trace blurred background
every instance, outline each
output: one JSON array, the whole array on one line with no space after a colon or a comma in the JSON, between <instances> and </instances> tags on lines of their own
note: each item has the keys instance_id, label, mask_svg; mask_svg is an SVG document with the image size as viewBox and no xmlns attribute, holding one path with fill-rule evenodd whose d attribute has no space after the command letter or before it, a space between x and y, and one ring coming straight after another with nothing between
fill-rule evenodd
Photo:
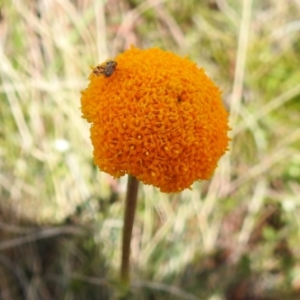
<instances>
[{"instance_id":1,"label":"blurred background","mask_svg":"<svg viewBox=\"0 0 300 300\"><path fill-rule=\"evenodd\" d=\"M193 188L178 194L166 195L151 186L140 185L138 208L134 226L132 244L132 293L129 299L277 300L300 299L300 6L300 0L264 0L112 0L102 1L80 0L0 0L0 272L0 300L118 299L118 287L116 282L119 267L124 193L126 189L126 177L116 180L94 167L88 123L80 117L80 92L87 86L90 67L116 55L133 44L141 48L156 46L190 58L206 69L207 74L222 88L224 104L230 113L231 139L230 151L221 160L211 181L194 183Z\"/></svg>"}]
</instances>

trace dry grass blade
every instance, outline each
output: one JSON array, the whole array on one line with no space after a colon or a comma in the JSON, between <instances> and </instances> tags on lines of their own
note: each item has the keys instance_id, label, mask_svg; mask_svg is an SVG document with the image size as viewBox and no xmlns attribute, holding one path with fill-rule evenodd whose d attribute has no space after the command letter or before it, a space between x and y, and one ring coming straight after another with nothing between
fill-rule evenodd
<instances>
[{"instance_id":1,"label":"dry grass blade","mask_svg":"<svg viewBox=\"0 0 300 300\"><path fill-rule=\"evenodd\" d=\"M46 239L52 237L61 235L70 234L76 235L85 233L84 232L84 231L78 228L74 227L61 227L55 228L51 228L40 230L37 232L32 233L24 236L3 242L0 243L0 251L1 251L18 246L28 243L31 243L41 239Z\"/></svg>"}]
</instances>

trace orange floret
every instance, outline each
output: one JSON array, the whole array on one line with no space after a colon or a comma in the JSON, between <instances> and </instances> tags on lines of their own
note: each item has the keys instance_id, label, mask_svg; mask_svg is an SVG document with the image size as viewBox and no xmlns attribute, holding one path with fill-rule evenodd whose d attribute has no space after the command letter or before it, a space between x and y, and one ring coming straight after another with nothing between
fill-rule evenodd
<instances>
[{"instance_id":1,"label":"orange floret","mask_svg":"<svg viewBox=\"0 0 300 300\"><path fill-rule=\"evenodd\" d=\"M194 181L198 180L209 179L216 167L219 159L226 151L228 146L228 114L223 106L219 88L208 78L203 69L199 69L196 64L186 58L182 58L172 53L155 48L143 50L133 47L120 54L113 60L117 62L117 67L110 77L90 75L90 83L87 89L82 92L81 103L82 116L91 123L91 138L94 149L94 161L99 168L115 177L131 174L144 183L159 187L162 192L179 192L191 186Z\"/></svg>"}]
</instances>

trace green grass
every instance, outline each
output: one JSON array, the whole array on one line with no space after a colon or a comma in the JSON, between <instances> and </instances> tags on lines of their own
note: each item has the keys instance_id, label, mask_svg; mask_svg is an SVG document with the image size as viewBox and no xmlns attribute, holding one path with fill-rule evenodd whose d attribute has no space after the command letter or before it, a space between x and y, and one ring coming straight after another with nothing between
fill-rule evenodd
<instances>
[{"instance_id":1,"label":"green grass","mask_svg":"<svg viewBox=\"0 0 300 300\"><path fill-rule=\"evenodd\" d=\"M120 261L123 203L127 178L116 181L100 171L93 165L88 123L80 117L80 91L86 87L90 68L134 44L142 48L157 46L191 58L206 70L209 75L223 90L224 103L230 112L231 139L230 152L223 157L212 179L207 182L195 183L192 191L187 190L177 195L167 195L150 186L141 185L132 243L132 293L129 299L190 299L225 300L300 299L299 223L300 165L300 80L299 1L249 1L107 1L36 1L0 1L1 14L0 25L1 48L0 53L0 210L2 215L0 225L0 299L118 299L120 288L116 282Z\"/></svg>"}]
</instances>

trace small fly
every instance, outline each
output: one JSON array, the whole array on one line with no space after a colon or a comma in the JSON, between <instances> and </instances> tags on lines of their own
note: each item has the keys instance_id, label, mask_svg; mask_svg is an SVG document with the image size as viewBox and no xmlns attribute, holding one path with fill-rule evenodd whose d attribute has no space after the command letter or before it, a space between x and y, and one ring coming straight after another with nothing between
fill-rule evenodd
<instances>
[{"instance_id":1,"label":"small fly","mask_svg":"<svg viewBox=\"0 0 300 300\"><path fill-rule=\"evenodd\" d=\"M93 70L93 74L95 74L98 78L100 75L104 75L106 77L110 77L114 72L116 68L117 64L117 62L112 60L109 60L99 65Z\"/></svg>"}]
</instances>

